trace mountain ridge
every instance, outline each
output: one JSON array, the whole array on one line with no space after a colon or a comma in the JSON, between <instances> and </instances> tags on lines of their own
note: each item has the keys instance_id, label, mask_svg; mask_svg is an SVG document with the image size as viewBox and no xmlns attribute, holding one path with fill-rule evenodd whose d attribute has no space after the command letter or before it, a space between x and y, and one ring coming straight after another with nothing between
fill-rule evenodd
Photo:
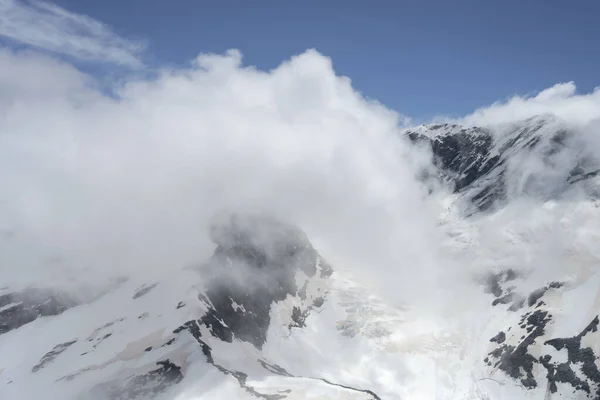
<instances>
[{"instance_id":1,"label":"mountain ridge","mask_svg":"<svg viewBox=\"0 0 600 400\"><path fill-rule=\"evenodd\" d=\"M481 237L489 225L507 235L507 248L500 248L500 257L471 272L469 311L458 310L450 320L415 314L410 304L393 307L344 274L343 266L330 266L300 227L265 214L226 214L207 229L215 247L210 259L188 268L174 268L161 277L122 279L84 299L52 287L1 288L0 293L0 361L0 381L0 398L14 399L43 397L103 400L112 399L200 399L227 398L304 399L308 398L403 399L600 398L598 317L600 274L594 269L599 258L591 251L566 247L561 269L548 271L540 279L526 261L535 257L537 233L561 227L570 234L587 220L580 233L593 247L594 223L600 216L595 189L598 163L572 130L557 119L542 116L499 128L436 124L409 129L403 132L411 146L431 152L433 170L424 178L441 182L454 195L450 215L439 227L447 230L447 242L458 262L479 261L475 250L488 249ZM523 225L522 230L501 224L523 197L533 199L544 216L564 207L558 223ZM530 251L523 255L510 253L515 246Z\"/></svg>"},{"instance_id":2,"label":"mountain ridge","mask_svg":"<svg viewBox=\"0 0 600 400\"><path fill-rule=\"evenodd\" d=\"M435 165L442 180L451 186L451 191L462 194L474 208L466 212L472 214L503 205L512 197L532 196L546 201L564 193L574 184L583 183L596 177L600 171L600 167L594 155L585 149L585 144L577 141L577 133L563 121L551 115L540 115L518 122L507 124L482 127L466 127L455 124L430 124L407 129L403 133L412 143L426 146L431 151ZM552 176L547 180L543 175L544 169L564 175L559 177ZM533 170L526 162L537 161L538 171ZM595 181L593 187L588 189L591 195L597 195ZM510 187L508 181L522 183L520 187ZM520 175L508 177L507 174ZM550 187L551 184L559 187Z\"/></svg>"}]
</instances>

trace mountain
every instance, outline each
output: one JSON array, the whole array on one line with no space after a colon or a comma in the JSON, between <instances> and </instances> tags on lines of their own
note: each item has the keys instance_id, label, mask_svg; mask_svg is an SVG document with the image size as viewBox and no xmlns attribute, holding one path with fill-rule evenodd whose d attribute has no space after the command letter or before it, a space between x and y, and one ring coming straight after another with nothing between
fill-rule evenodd
<instances>
[{"instance_id":1,"label":"mountain","mask_svg":"<svg viewBox=\"0 0 600 400\"><path fill-rule=\"evenodd\" d=\"M600 167L594 155L590 153L585 144L573 129L553 116L543 115L515 123L491 127L466 127L450 124L425 125L407 130L405 134L414 143L425 146L431 150L437 171L442 179L450 183L454 192L458 193L472 204L473 208L472 212L483 211L506 204L512 198L527 195L547 200L561 195L573 186L591 180L600 172ZM597 194L596 185L585 189L591 194Z\"/></svg>"},{"instance_id":2,"label":"mountain","mask_svg":"<svg viewBox=\"0 0 600 400\"><path fill-rule=\"evenodd\" d=\"M15 360L9 365L3 363L0 374L2 398L37 398L50 392L53 398L144 399L160 395L171 398L179 389L169 390L186 380L205 382L198 394L213 397L303 398L310 391L368 399L379 399L371 390L338 382L329 374L317 374L304 362L298 362L304 351L316 347L309 342L318 340L318 332L304 333L309 315L322 312L327 294L332 288L328 283L333 270L321 257L301 230L266 216L232 215L211 227L211 236L216 246L213 257L201 266L177 271L160 282L139 283L123 281L91 301L78 303L66 294L47 288L27 288L19 292L4 288L0 296L0 329L3 360ZM326 363L317 356L307 362ZM265 378L269 380L269 386L263 388ZM206 287L195 287L201 281Z\"/></svg>"},{"instance_id":3,"label":"mountain","mask_svg":"<svg viewBox=\"0 0 600 400\"><path fill-rule=\"evenodd\" d=\"M93 290L51 286L0 287L0 399L229 399L246 398L285 399L600 399L599 275L595 251L598 213L596 177L600 166L580 133L552 116L540 116L516 123L491 127L465 127L449 124L423 125L403 132L415 150L425 150L431 156L432 168L419 176L432 192L446 194L450 205L437 226L444 235L444 255L463 268L461 286L444 292L443 302L462 305L440 314L408 304L389 304L346 272L343 265L330 265L299 226L264 214L233 214L217 219L208 229L215 248L212 257L201 264L183 268L175 266L164 275L150 279L127 277Z\"/></svg>"},{"instance_id":4,"label":"mountain","mask_svg":"<svg viewBox=\"0 0 600 400\"><path fill-rule=\"evenodd\" d=\"M575 235L579 226L571 221L583 216L597 222L599 164L593 150L588 147L580 132L552 116L540 116L516 123L491 127L466 127L449 124L425 125L405 131L410 142L429 149L437 169L437 179L447 184L456 197L463 216L475 219L473 225L491 223L514 204L525 199L531 202L525 212L564 206L568 213L557 213L570 235ZM496 310L486 312L486 318L497 319L483 330L497 326L497 332L490 336L484 359L486 378L511 389L486 392L489 398L600 398L600 346L598 332L598 258L574 252L564 257L561 268L553 272L566 280L550 281L533 288L527 278L535 272L511 260L510 268L495 268L480 278L486 292L494 297L490 305ZM526 237L523 244L511 237L511 246L534 246ZM513 385L521 389L515 391Z\"/></svg>"}]
</instances>

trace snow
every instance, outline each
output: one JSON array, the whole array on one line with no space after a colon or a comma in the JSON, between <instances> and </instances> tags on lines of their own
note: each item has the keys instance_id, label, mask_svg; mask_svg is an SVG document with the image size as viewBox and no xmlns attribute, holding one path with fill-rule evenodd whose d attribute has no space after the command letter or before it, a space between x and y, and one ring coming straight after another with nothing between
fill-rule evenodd
<instances>
[{"instance_id":1,"label":"snow","mask_svg":"<svg viewBox=\"0 0 600 400\"><path fill-rule=\"evenodd\" d=\"M285 395L287 399L372 399L371 391L382 399L529 399L569 397L573 387L561 383L557 394L546 393L546 371L537 363L533 371L539 386L529 390L495 366L487 366L482 360L498 346L489 339L504 331L507 345L517 346L529 332L518 324L524 314L540 305L526 305L518 311L509 311L510 304L492 305L493 295L484 292L482 281L487 274L513 268L520 276L502 288L524 296L554 281L564 283L563 287L548 289L543 297L544 309L554 317L530 352L536 359L548 352L555 362L567 362L566 350L556 351L543 343L551 338L567 338L579 334L600 311L600 281L598 244L600 208L594 200L551 200L544 202L514 199L506 207L494 213L465 218L459 206L463 198L455 194L439 199L441 205L437 228L443 233L442 253L449 262L441 280L452 284L438 288L444 303L434 310L419 308L411 304L389 304L337 265L331 278L311 277L299 271L294 278L298 288L305 288L305 299L293 293L269 308L270 324L265 345L261 349L235 338L230 344L212 335L204 324L200 328L202 341L210 347L214 364L224 369L245 374L245 387L265 395ZM54 317L43 317L0 336L0 400L45 398L52 400L76 398L102 383L155 370L156 362L167 359L181 367L184 380L160 393L156 398L182 400L255 398L232 373L225 373L209 363L198 340L185 330L178 334L173 331L185 323L199 318L213 305L199 298L205 282L195 268L175 269L146 281L132 279L113 284L109 290ZM293 326L292 310L323 298L323 305L312 307L302 326ZM60 343L76 341L35 373L31 368ZM597 335L589 334L582 341L582 345L600 351ZM454 133L457 127L443 125L434 135ZM233 312L248 312L244 306L230 299ZM482 178L477 185L498 179L498 171ZM418 127L416 131L433 135L428 127ZM19 305L13 303L0 307L3 312ZM513 149L503 157L511 157L520 149ZM575 374L585 379L578 365ZM318 258L317 271L323 266Z\"/></svg>"},{"instance_id":2,"label":"snow","mask_svg":"<svg viewBox=\"0 0 600 400\"><path fill-rule=\"evenodd\" d=\"M327 293L324 305L308 315L305 328L285 329L291 320L286 319L297 300L291 296L271 309L272 322L265 347L259 351L248 343L236 341L228 343L213 338L204 326L201 333L213 351L215 362L224 367L248 374L247 384L265 394L285 393L288 399L369 399L369 395L324 383L320 378L342 385L371 390L383 398L438 399L523 397L523 390L500 373L488 372L481 366L481 360L489 349L488 339L506 326L513 326L520 315L491 310L490 299L481 294L482 305L453 316L460 319L427 318L406 308L393 308L337 271L326 286L323 280L307 287L308 298ZM139 298L131 300L140 282L126 282L93 302L75 307L58 316L39 319L0 337L0 360L10 360L2 363L0 399L35 398L43 393L51 393L52 398L70 398L96 382L111 380L120 375L147 371L160 359L168 358L184 368L186 378L161 396L174 399L251 398L232 377L224 375L207 364L193 338L181 336L170 346L149 352L143 349L161 346L173 337L172 329L201 314L206 307L194 294L194 272L181 270L163 279L155 288ZM547 303L562 316L561 322L552 325L552 336L571 336L585 326L598 308L597 298L600 275L595 274L576 287L568 287L561 296ZM460 226L447 222L453 234L448 243L464 248L476 247L476 228L471 225ZM75 343L37 373L32 373L31 368L57 344L77 339ZM282 376L265 371L259 360L282 366L291 376ZM76 378L69 381L59 380L74 373ZM181 300L187 305L182 308L175 308ZM244 309L240 304L233 303L233 309ZM511 243L526 239L515 237Z\"/></svg>"}]
</instances>

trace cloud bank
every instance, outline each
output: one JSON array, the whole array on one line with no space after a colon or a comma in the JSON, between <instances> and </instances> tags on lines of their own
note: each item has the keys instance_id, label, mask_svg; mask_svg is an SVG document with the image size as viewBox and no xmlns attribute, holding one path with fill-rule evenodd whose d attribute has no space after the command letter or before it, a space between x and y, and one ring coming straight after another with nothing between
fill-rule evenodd
<instances>
[{"instance_id":1,"label":"cloud bank","mask_svg":"<svg viewBox=\"0 0 600 400\"><path fill-rule=\"evenodd\" d=\"M552 114L569 123L580 127L591 123L596 120L600 119L600 87L595 88L591 93L577 93L575 82L559 83L532 96L515 96L505 102L497 102L489 106L483 107L460 119L459 122L469 125L485 125L519 121L538 115L547 114Z\"/></svg>"},{"instance_id":2,"label":"cloud bank","mask_svg":"<svg viewBox=\"0 0 600 400\"><path fill-rule=\"evenodd\" d=\"M335 75L330 59L311 49L267 72L243 65L240 51L200 55L188 68L162 69L154 79L126 78L106 96L93 77L47 55L3 49L0 53L0 274L4 282L74 277L87 277L161 273L206 259L214 248L207 235L211 217L224 210L270 212L300 226L335 267L348 270L392 301L447 298L440 290L452 278L469 271L443 251L444 233L436 226L440 208L437 196L428 196L414 176L430 159L398 138L407 118L359 95L348 78ZM0 33L29 44L80 58L105 59L124 65L139 66L138 46L116 36L107 26L45 3L24 3L1 0ZM457 122L482 125L510 122L549 112L577 125L592 125L600 116L600 91L577 95L574 83L560 84L530 97L518 97L477 110ZM39 29L27 22L39 16L44 22Z\"/></svg>"},{"instance_id":3,"label":"cloud bank","mask_svg":"<svg viewBox=\"0 0 600 400\"><path fill-rule=\"evenodd\" d=\"M70 56L79 59L100 62L106 62L128 67L138 68L143 65L139 55L144 48L143 44L120 37L104 24L90 17L70 12L53 4L41 1L7 0L0 0L0 35L29 46Z\"/></svg>"},{"instance_id":4,"label":"cloud bank","mask_svg":"<svg viewBox=\"0 0 600 400\"><path fill-rule=\"evenodd\" d=\"M240 53L233 50L224 55L200 55L189 69L163 70L155 80L128 79L111 98L96 90L93 79L68 65L40 55L3 51L0 56L0 87L7 88L0 98L0 231L5 232L0 255L6 279L63 277L57 270L113 274L162 272L206 259L214 249L207 236L209 220L221 210L270 212L300 226L334 264L360 275L368 282L387 285L392 274L399 277L410 269L412 284L399 279L388 293L417 291L415 282L427 283L435 270L436 226L420 184L414 178L414 157L399 139L399 116L379 104L365 100L352 87L348 79L334 74L330 59L310 50L267 72L243 65Z\"/></svg>"}]
</instances>

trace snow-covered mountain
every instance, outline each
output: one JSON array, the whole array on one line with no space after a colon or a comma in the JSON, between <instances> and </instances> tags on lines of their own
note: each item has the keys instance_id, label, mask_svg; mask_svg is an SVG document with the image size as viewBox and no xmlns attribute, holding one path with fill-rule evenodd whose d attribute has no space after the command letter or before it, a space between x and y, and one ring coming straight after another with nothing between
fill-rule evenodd
<instances>
[{"instance_id":1,"label":"snow-covered mountain","mask_svg":"<svg viewBox=\"0 0 600 400\"><path fill-rule=\"evenodd\" d=\"M584 182L588 184L600 171L595 155L586 146L586 141L571 128L551 114L531 118L520 122L491 127L466 127L450 124L426 125L407 130L406 134L412 141L429 147L432 151L437 172L445 179L451 182L454 192L461 193L475 207L471 212L484 211L493 206L501 206L511 199L525 195L536 197L545 200L555 198L563 194L574 185ZM597 193L593 184L583 187L592 196Z\"/></svg>"},{"instance_id":2,"label":"snow-covered mountain","mask_svg":"<svg viewBox=\"0 0 600 400\"><path fill-rule=\"evenodd\" d=\"M597 246L599 214L596 179L600 166L579 131L548 115L494 127L466 127L448 124L418 126L403 133L414 146L430 152L434 165L420 176L432 196L444 195L445 211L438 217L447 257L466 266L464 304L449 313L425 313L408 303L401 306L387 303L343 270L343 265L330 265L299 226L260 214L233 214L216 221L209 229L215 249L212 258L197 266L170 269L168 273L147 281L127 277L99 287L68 289L61 287L0 287L0 399L224 399L247 398L282 399L575 399L600 398L600 343L598 331L600 300Z\"/></svg>"}]
</instances>

